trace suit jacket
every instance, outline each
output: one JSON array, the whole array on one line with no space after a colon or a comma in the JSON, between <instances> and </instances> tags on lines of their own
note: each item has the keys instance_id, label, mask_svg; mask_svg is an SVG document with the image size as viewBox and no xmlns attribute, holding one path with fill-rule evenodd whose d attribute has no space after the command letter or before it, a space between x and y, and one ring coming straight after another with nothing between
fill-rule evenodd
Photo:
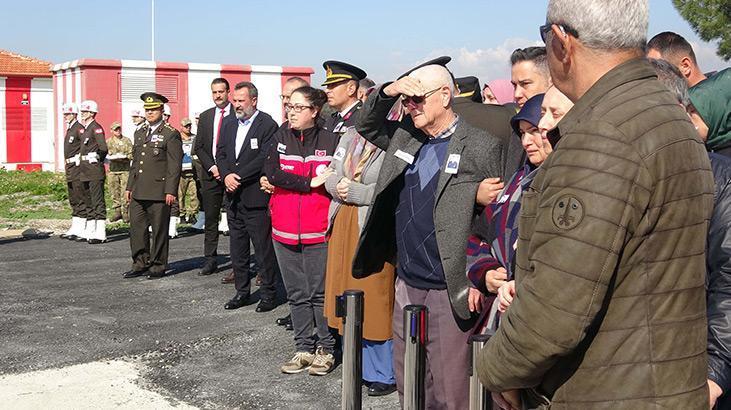
<instances>
[{"instance_id":1,"label":"suit jacket","mask_svg":"<svg viewBox=\"0 0 731 410\"><path fill-rule=\"evenodd\" d=\"M202 169L199 176L202 184L210 185L211 184L220 184L212 175L208 170L214 165L216 165L215 159L213 155L213 130L215 118L215 111L220 108L214 106L204 111L200 114L196 137L193 149L202 166ZM229 113L226 117L236 119L234 107L230 106Z\"/></svg>"},{"instance_id":2,"label":"suit jacket","mask_svg":"<svg viewBox=\"0 0 731 410\"><path fill-rule=\"evenodd\" d=\"M239 152L235 152L235 144L239 123L239 119L227 117L222 125L217 147L216 160L222 179L232 173L239 176L241 185L234 193L226 193L231 201L241 200L246 207L267 207L269 199L269 195L260 190L259 183L263 166L272 142L272 137L279 127L269 114L259 111L249 129L244 142Z\"/></svg>"},{"instance_id":3,"label":"suit jacket","mask_svg":"<svg viewBox=\"0 0 731 410\"><path fill-rule=\"evenodd\" d=\"M177 196L183 155L181 138L179 132L164 122L152 134L148 135L149 125L146 125L135 132L134 137L133 156L127 186L127 190L132 192L132 198L139 200L164 201L166 194Z\"/></svg>"},{"instance_id":4,"label":"suit jacket","mask_svg":"<svg viewBox=\"0 0 731 410\"><path fill-rule=\"evenodd\" d=\"M466 248L472 221L477 215L475 200L479 182L488 177L502 177L503 141L460 120L449 142L448 155L456 154L460 156L457 173L453 174L441 170L436 195L434 218L437 241L453 312L459 325L466 328L471 317L467 303L468 289L471 285L465 275L466 261ZM360 278L381 271L385 262L395 260L396 248L395 215L399 194L403 184L403 173L409 163L402 158L414 157L429 137L415 127L409 115L400 122L387 121L386 116L397 98L390 98L381 93L386 84L377 92L373 92L362 109L356 128L361 135L386 152L364 228L360 237L353 264L353 277Z\"/></svg>"},{"instance_id":5,"label":"suit jacket","mask_svg":"<svg viewBox=\"0 0 731 410\"><path fill-rule=\"evenodd\" d=\"M104 162L108 149L105 138L103 127L94 120L86 126L81 136L81 142L80 153L82 157L80 165L80 180L85 182L92 181L104 180L105 176ZM82 158L91 153L97 153L96 162L92 163Z\"/></svg>"},{"instance_id":6,"label":"suit jacket","mask_svg":"<svg viewBox=\"0 0 731 410\"><path fill-rule=\"evenodd\" d=\"M64 159L73 159L76 155L80 156L80 152L82 139L82 135L85 129L78 121L74 120L73 124L68 128L64 140ZM78 181L80 177L80 158L79 160L79 164L73 163L65 163L65 172L67 181Z\"/></svg>"},{"instance_id":7,"label":"suit jacket","mask_svg":"<svg viewBox=\"0 0 731 410\"><path fill-rule=\"evenodd\" d=\"M500 139L505 147L502 161L503 169L503 174L509 177L514 174L524 161L524 150L521 143L520 137L515 134L510 124L511 118L515 115L515 111L511 108L498 105L491 105L474 102L469 97L455 97L453 103L453 109L460 117L468 123L477 128L485 131Z\"/></svg>"}]
</instances>

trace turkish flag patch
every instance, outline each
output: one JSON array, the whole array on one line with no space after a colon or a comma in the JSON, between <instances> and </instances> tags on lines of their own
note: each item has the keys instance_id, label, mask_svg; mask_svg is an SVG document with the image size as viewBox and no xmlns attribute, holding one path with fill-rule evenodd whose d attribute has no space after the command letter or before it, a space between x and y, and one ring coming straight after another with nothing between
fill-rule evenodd
<instances>
[{"instance_id":1,"label":"turkish flag patch","mask_svg":"<svg viewBox=\"0 0 731 410\"><path fill-rule=\"evenodd\" d=\"M103 133L103 129L99 128L95 129L95 134L101 134Z\"/></svg>"},{"instance_id":2,"label":"turkish flag patch","mask_svg":"<svg viewBox=\"0 0 731 410\"><path fill-rule=\"evenodd\" d=\"M324 157L328 154L326 154L326 150L315 150L315 156L320 157Z\"/></svg>"}]
</instances>

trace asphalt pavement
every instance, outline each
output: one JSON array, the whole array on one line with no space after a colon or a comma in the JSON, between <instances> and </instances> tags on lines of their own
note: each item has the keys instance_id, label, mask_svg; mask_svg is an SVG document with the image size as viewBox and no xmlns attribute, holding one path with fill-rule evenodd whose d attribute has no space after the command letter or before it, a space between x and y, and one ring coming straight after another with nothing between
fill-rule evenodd
<instances>
[{"instance_id":1,"label":"asphalt pavement","mask_svg":"<svg viewBox=\"0 0 731 410\"><path fill-rule=\"evenodd\" d=\"M306 372L296 375L283 375L278 367L294 353L293 334L274 324L275 319L289 313L285 304L268 313L255 313L255 304L233 311L225 311L222 306L235 292L233 285L220 284L221 277L231 269L228 259L228 238L222 236L219 247L221 270L214 275L203 277L197 275L202 249L202 235L183 236L170 242L170 275L156 281L144 278L124 279L120 275L130 267L129 244L126 234L111 235L107 244L97 245L73 242L53 236L43 239L0 239L0 377L95 362L120 360L138 364L141 370L136 385L170 399L171 405L179 403L202 408L335 409L341 407L340 367L324 377L309 376ZM397 394L378 398L368 397L363 389L363 409L398 409Z\"/></svg>"}]
</instances>

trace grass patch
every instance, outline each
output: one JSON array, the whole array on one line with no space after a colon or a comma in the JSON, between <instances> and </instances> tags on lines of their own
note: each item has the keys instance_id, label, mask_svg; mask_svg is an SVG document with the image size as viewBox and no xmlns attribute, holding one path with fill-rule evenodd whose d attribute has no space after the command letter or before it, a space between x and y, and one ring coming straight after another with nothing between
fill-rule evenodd
<instances>
[{"instance_id":1,"label":"grass patch","mask_svg":"<svg viewBox=\"0 0 731 410\"><path fill-rule=\"evenodd\" d=\"M65 219L70 218L71 214L67 199L68 197L65 175L61 173L45 172L38 171L32 172L0 170L0 217L17 220L44 219Z\"/></svg>"}]
</instances>

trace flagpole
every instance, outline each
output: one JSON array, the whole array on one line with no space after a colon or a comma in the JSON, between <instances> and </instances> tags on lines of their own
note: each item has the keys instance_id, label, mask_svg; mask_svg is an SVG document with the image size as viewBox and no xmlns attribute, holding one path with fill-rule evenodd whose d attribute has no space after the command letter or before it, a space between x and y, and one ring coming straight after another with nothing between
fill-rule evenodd
<instances>
[{"instance_id":1,"label":"flagpole","mask_svg":"<svg viewBox=\"0 0 731 410\"><path fill-rule=\"evenodd\" d=\"M151 0L151 60L155 62L155 0Z\"/></svg>"}]
</instances>

